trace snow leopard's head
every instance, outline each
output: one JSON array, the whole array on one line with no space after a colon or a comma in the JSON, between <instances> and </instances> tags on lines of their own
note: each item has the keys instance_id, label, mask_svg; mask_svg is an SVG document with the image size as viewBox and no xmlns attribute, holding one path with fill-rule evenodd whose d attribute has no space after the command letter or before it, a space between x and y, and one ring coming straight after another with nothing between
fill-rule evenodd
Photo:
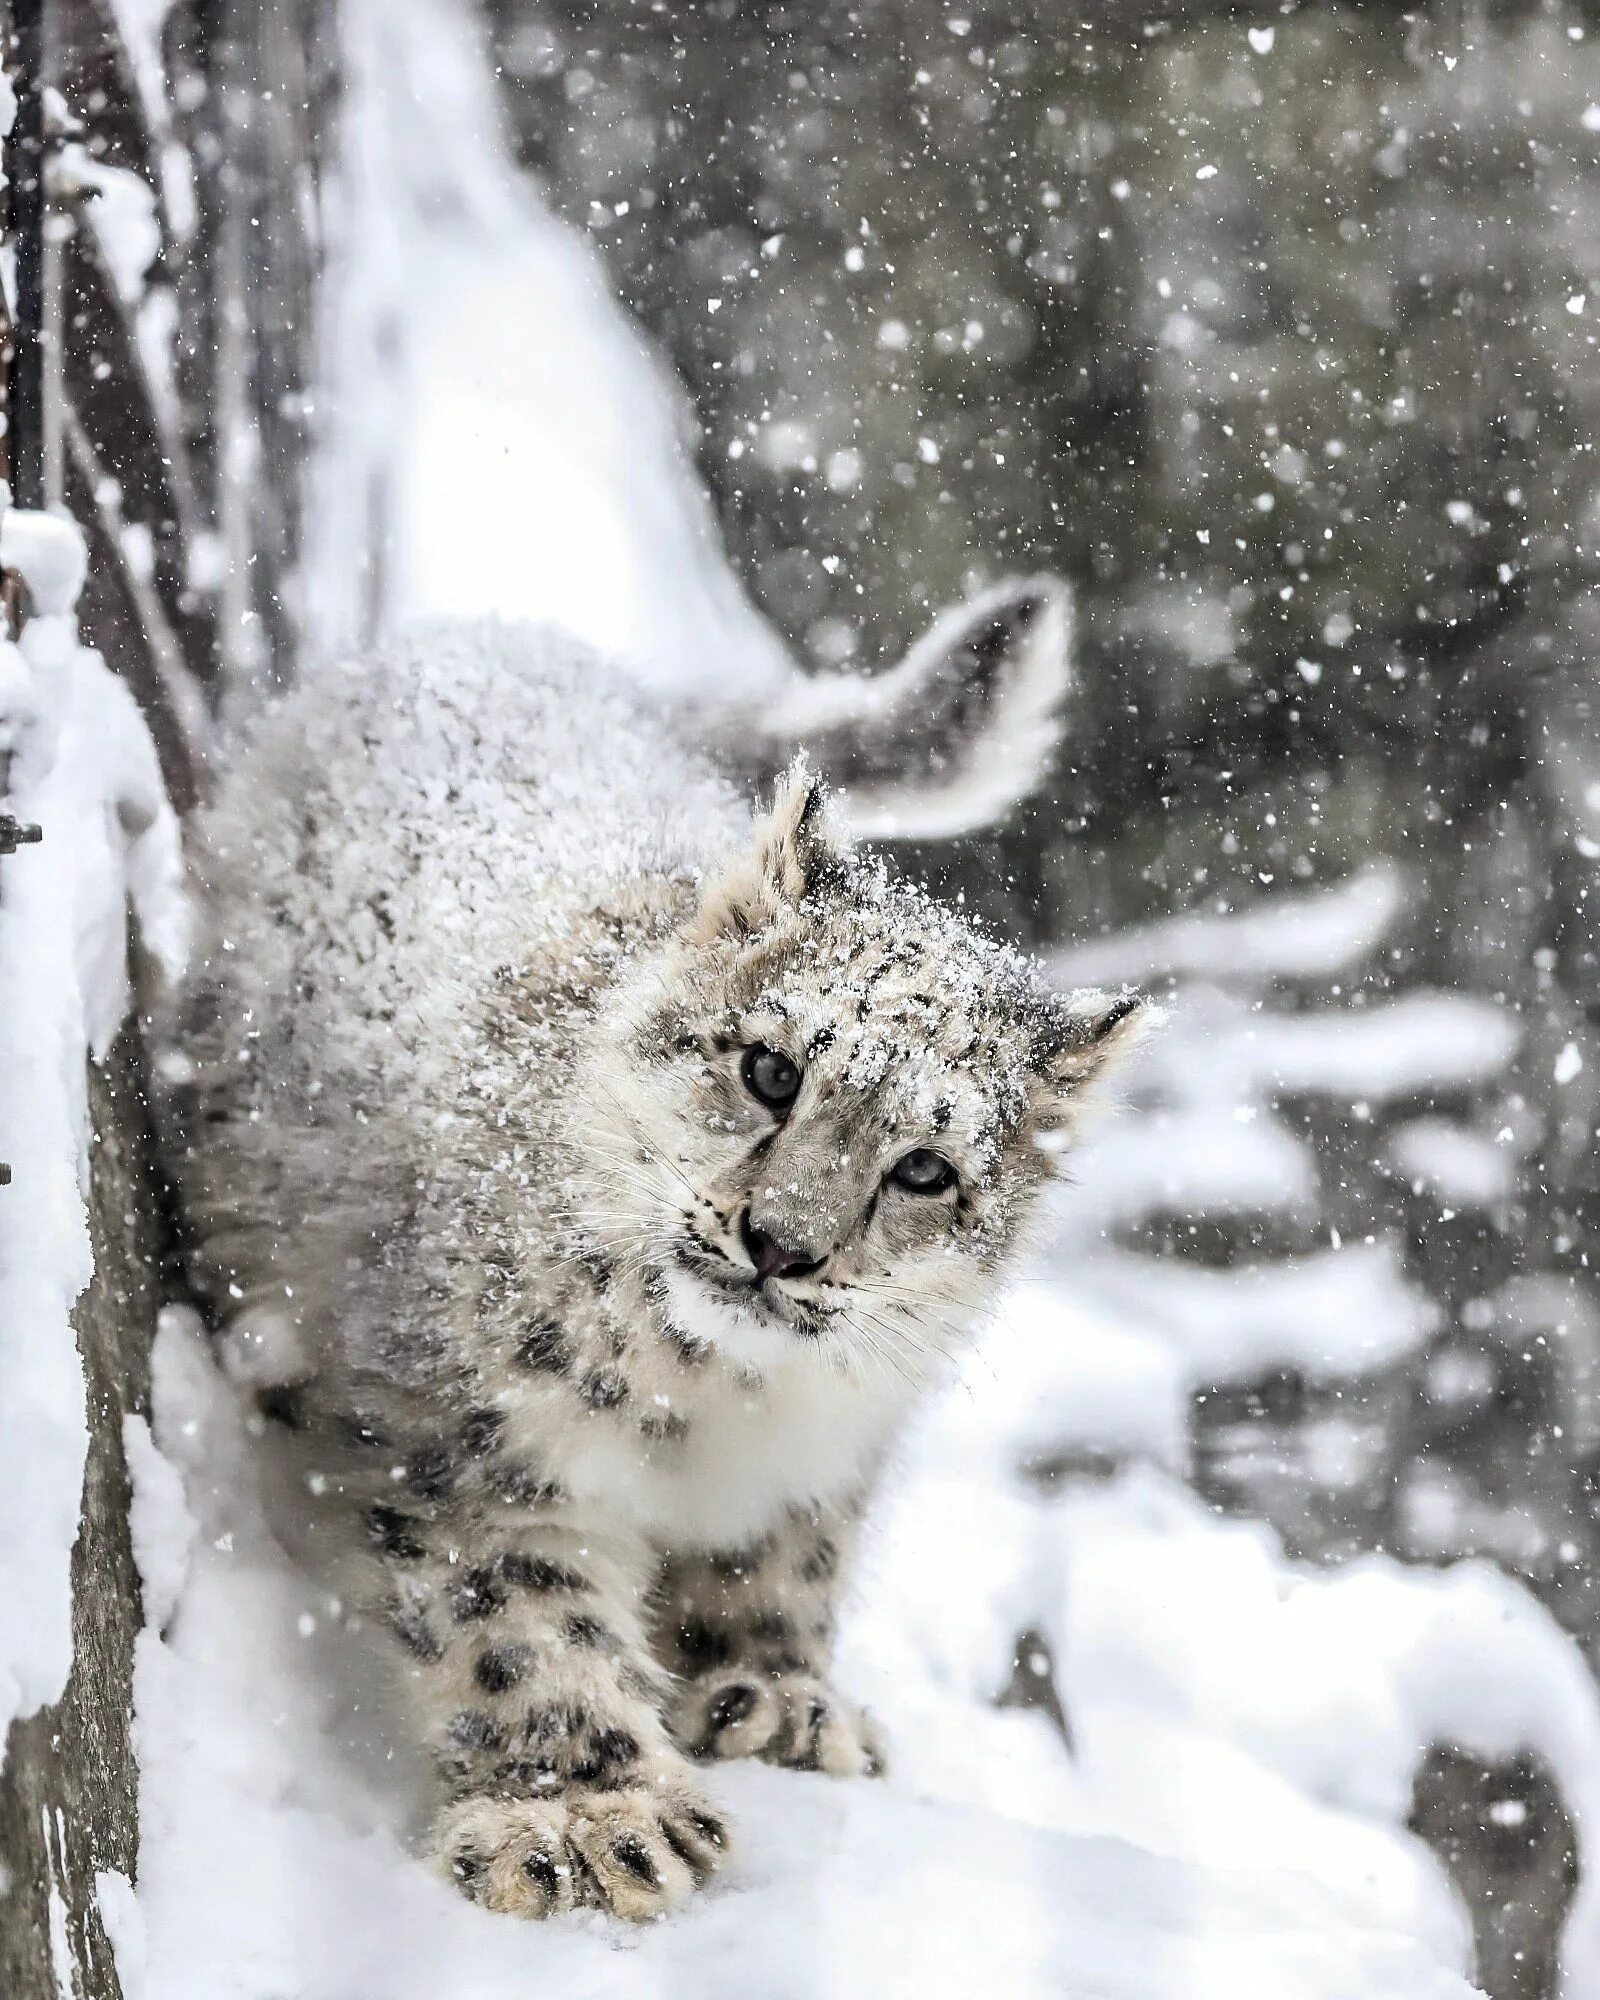
<instances>
[{"instance_id":1,"label":"snow leopard's head","mask_svg":"<svg viewBox=\"0 0 1600 2000\"><path fill-rule=\"evenodd\" d=\"M759 1367L812 1343L841 1365L918 1376L961 1339L988 1303L1053 1159L1109 1072L1145 1026L1146 1010L1135 995L1052 994L1029 962L852 850L829 829L821 784L795 771L748 848L703 888L697 907L660 962L623 998L587 1076L582 1124L595 1190L592 1227L614 1255L646 1270L672 1327Z\"/></svg>"}]
</instances>

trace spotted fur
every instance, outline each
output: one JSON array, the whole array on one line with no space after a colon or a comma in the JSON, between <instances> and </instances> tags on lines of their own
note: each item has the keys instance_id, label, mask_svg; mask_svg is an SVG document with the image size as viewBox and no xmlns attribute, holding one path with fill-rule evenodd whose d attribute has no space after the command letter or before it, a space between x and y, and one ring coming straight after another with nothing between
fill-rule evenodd
<instances>
[{"instance_id":1,"label":"spotted fur","mask_svg":"<svg viewBox=\"0 0 1600 2000\"><path fill-rule=\"evenodd\" d=\"M496 1908L537 1915L589 1900L631 1917L668 1909L718 1864L727 1840L690 1760L743 1754L810 1769L872 1771L881 1757L871 1725L827 1686L835 1606L862 1501L897 1429L995 1298L1062 1137L1138 1020L1120 999L1048 994L1030 965L858 853L832 824L821 784L797 771L754 827L733 790L600 665L525 634L436 630L290 698L237 761L202 831L208 942L166 1035L162 1116L197 1292L212 1308L227 1366L264 1397L312 1489L349 1511L441 1791L433 1852L468 1896ZM755 1044L791 1059L801 1083L781 1112L751 1094L742 1060ZM933 1146L955 1177L929 1196L893 1178L906 1153ZM762 1281L749 1245L764 1241L789 1261Z\"/></svg>"}]
</instances>

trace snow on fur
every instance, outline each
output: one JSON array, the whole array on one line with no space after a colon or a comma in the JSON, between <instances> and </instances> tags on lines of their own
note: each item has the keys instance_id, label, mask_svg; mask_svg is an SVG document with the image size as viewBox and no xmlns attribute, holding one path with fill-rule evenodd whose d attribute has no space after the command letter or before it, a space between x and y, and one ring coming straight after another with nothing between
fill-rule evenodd
<instances>
[{"instance_id":1,"label":"snow on fur","mask_svg":"<svg viewBox=\"0 0 1600 2000\"><path fill-rule=\"evenodd\" d=\"M402 2000L466 1989L492 2000L538 1988L627 1997L679 1990L815 2000L882 1992L1110 1995L1142 2000L1465 2000L1463 1925L1435 1865L1396 1825L1409 1760L1427 1733L1463 1729L1487 1750L1532 1733L1545 1700L1570 1744L1544 1740L1580 1803L1593 1781L1593 1704L1549 1618L1481 1571L1435 1579L1378 1562L1347 1580L1294 1569L1265 1531L1220 1522L1148 1472L1057 1504L1017 1477L1018 1467L1075 1440L1182 1470L1191 1358L1139 1299L1095 1296L1096 1234L1120 1212L1087 1172L1084 1234L1063 1236L1049 1277L1019 1293L981 1365L914 1438L877 1532L872 1582L846 1632L846 1683L879 1706L899 1771L888 1790L744 1769L721 1781L751 1838L737 1872L688 1916L625 1945L597 1918L574 1917L535 1932L467 1908L407 1856L407 1790L391 1741L347 1697L361 1682L360 1642L267 1531L240 1414L190 1332L169 1324L155 1354L155 1430L187 1497L140 1452L143 1551L163 1595L190 1561L175 1619L141 1638L137 1672L143 1832L137 1903L109 1878L101 1894L130 1990L194 2000ZM784 675L769 636L716 563L672 440L680 413L574 240L528 205L494 143L491 95L462 26L435 0L367 0L350 8L361 215L346 220L343 268L354 280L329 402L346 432L399 447L407 601L388 609L557 615L669 688ZM1072 956L1069 978L1113 981L1171 968L1218 981L1271 968L1336 971L1391 920L1401 885L1363 876L1341 897L1278 898L1238 924L1197 920ZM413 341L421 427L376 420L359 324L377 279ZM1081 1752L1074 1758L1042 1715L995 1708L1018 1630L1046 1630ZM1505 1711L1457 1678L1426 1708L1417 1692L1440 1661L1479 1643L1507 1649ZM1283 1135L1219 1154L1219 1171L1258 1195L1285 1162ZM1167 1178L1148 1140L1131 1138L1122 1214ZM1573 1991L1595 1984L1582 1906L1573 1911ZM1220 1091L1182 1110L1221 1128L1237 1102ZM331 489L368 462L335 450L322 470ZM1436 1023L1410 1021L1401 1053L1408 1073ZM349 537L311 536L346 580ZM1364 1329L1328 1318L1321 1333L1342 1352ZM1204 1341L1220 1352L1229 1304L1217 1299ZM419 295L403 262L409 242L431 275ZM1300 1045L1294 1068L1319 1072L1329 1052ZM1241 1046L1229 1075L1272 1069ZM1209 1198L1189 1173L1174 1198Z\"/></svg>"}]
</instances>

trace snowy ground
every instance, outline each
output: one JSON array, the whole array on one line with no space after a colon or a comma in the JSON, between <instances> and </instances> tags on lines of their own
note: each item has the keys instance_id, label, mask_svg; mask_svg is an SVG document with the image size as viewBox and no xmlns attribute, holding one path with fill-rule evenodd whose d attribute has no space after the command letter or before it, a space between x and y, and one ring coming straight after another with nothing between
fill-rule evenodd
<instances>
[{"instance_id":1,"label":"snowy ground","mask_svg":"<svg viewBox=\"0 0 1600 2000\"><path fill-rule=\"evenodd\" d=\"M717 1772L716 1786L742 1829L737 1864L692 1913L639 1937L588 1914L535 1930L472 1909L405 1855L408 1774L386 1767L382 1720L362 1707L363 1654L266 1530L238 1417L190 1327L172 1317L156 1351L156 1425L163 1452L136 1435L137 1543L152 1603L136 1666L143 1830L137 1899L106 1885L120 1961L147 2000L497 2000L527 1993L833 2000L833 1996L994 1994L1162 2000L1437 2000L1464 1995L1461 1919L1427 1857L1374 1822L1393 1815L1411 1737L1387 1660L1363 1661L1364 1640L1398 1613L1381 1575L1291 1590L1260 1533L1216 1525L1173 1481L1151 1474L1062 1506L1025 1496L1009 1468L1003 1404L1033 1400L1026 1372L946 1404L908 1458L846 1646L847 1675L889 1722L899 1775L879 1786L747 1769ZM1079 1744L1074 1758L1039 1712L994 1709L1019 1619L1049 1631ZM1093 1334L1060 1308L1060 1338Z\"/></svg>"},{"instance_id":2,"label":"snowy ground","mask_svg":"<svg viewBox=\"0 0 1600 2000\"><path fill-rule=\"evenodd\" d=\"M1106 1135L1039 1276L1012 1298L982 1358L912 1439L879 1515L843 1650L843 1676L884 1718L895 1774L878 1787L746 1769L717 1774L743 1838L731 1872L691 1913L640 1936L585 1915L530 1929L477 1912L423 1873L404 1848L411 1775L390 1756L361 1646L268 1532L237 1414L181 1317L165 1325L155 1360L154 1438L135 1427L136 1537L151 1615L136 1664L142 1831L138 1889L108 1877L101 1896L131 2000L493 2000L535 1994L818 2000L885 1994L1180 2000L1437 2000L1468 1994L1466 1928L1436 1864L1402 1829L1416 1759L1437 1733L1494 1752L1526 1740L1557 1749L1580 1822L1600 1819L1600 1716L1577 1657L1526 1595L1477 1567L1420 1576L1375 1559L1330 1574L1296 1570L1264 1529L1215 1519L1183 1485L1188 1390L1247 1351L1284 1357L1288 1338L1352 1370L1426 1332L1380 1241L1239 1279L1182 1275L1102 1250L1102 1231L1143 1203L1292 1205L1307 1188L1295 1139L1259 1107L1271 1075L1331 1074L1380 1094L1426 1063L1491 1061L1499 1025L1442 999L1343 1034L1255 1022L1235 976L1330 963L1382 919L1396 886L1375 878L1214 931L1190 925L1120 941L1118 969L1178 969L1191 995L1174 1035L1204 1038L1206 1063L1156 1056L1141 1114ZM601 291L582 246L533 209L496 154L490 93L441 0L364 0L350 9L357 105L324 405L331 412L312 597L320 639L337 644L357 618L349 528L377 484L389 484L404 529L385 586L389 615L444 609L553 615L625 653L652 679L783 673L783 657L720 565L682 454L672 393ZM1072 1748L1042 1708L997 1707L1025 1631L1070 1723ZM1051 1485L1024 1471L1069 1449L1129 1460L1111 1479ZM1572 1916L1572 1991L1596 1991L1600 1939L1591 1895ZM394 456L400 404L424 415Z\"/></svg>"}]
</instances>

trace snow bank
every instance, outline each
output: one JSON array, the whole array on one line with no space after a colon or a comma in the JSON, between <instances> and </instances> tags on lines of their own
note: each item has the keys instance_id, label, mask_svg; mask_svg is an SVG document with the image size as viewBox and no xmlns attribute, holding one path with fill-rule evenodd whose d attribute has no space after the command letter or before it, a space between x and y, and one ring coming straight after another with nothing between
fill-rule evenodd
<instances>
[{"instance_id":1,"label":"snow bank","mask_svg":"<svg viewBox=\"0 0 1600 2000\"><path fill-rule=\"evenodd\" d=\"M1201 1867L1305 1873L1340 1903L1346 1921L1416 1937L1443 1963L1461 1962L1462 1918L1434 1860L1403 1832L1415 1772L1430 1744L1453 1743L1493 1763L1530 1750L1556 1772L1582 1841L1600 1829L1600 1706L1584 1657L1530 1592L1484 1562L1427 1570L1372 1556L1331 1570L1288 1562L1274 1533L1259 1523L1222 1520L1166 1470L1136 1465L1108 1481L1049 1488L1017 1481L1051 1441L1163 1452L1175 1462L1181 1379L1156 1344L1140 1342L1060 1284L1026 1288L960 1389L927 1417L875 1528L869 1583L844 1636L852 1682L887 1718L899 1781L921 1792L1057 1829L1112 1836ZM1036 1632L1074 1740L1072 1754L1039 1714L1000 1713L991 1706L1011 1674L1013 1637ZM1600 1888L1588 1873L1569 1912L1564 1945L1568 1993L1600 1991Z\"/></svg>"},{"instance_id":2,"label":"snow bank","mask_svg":"<svg viewBox=\"0 0 1600 2000\"><path fill-rule=\"evenodd\" d=\"M1516 1017L1484 998L1437 991L1418 991L1387 1002L1300 1014L1266 1011L1205 984L1184 992L1180 1008L1189 1030L1182 1038L1157 1040L1144 1066L1146 1087L1169 1094L1175 1102L1243 1105L1287 1098L1325 1098L1382 1102L1423 1093L1466 1089L1493 1076L1514 1055L1521 1037ZM1196 1063L1195 1046L1204 1045L1204 1062Z\"/></svg>"},{"instance_id":3,"label":"snow bank","mask_svg":"<svg viewBox=\"0 0 1600 2000\"><path fill-rule=\"evenodd\" d=\"M1327 978L1360 963L1387 937L1403 906L1406 886L1399 870L1387 865L1367 868L1333 888L1277 893L1236 912L1195 912L1151 923L1058 954L1059 975L1065 983L1109 984L1158 981L1168 977L1251 984L1273 977L1296 979Z\"/></svg>"},{"instance_id":4,"label":"snow bank","mask_svg":"<svg viewBox=\"0 0 1600 2000\"><path fill-rule=\"evenodd\" d=\"M1437 1319L1433 1302L1405 1280L1397 1244L1387 1240L1346 1246L1337 1251L1220 1271L1109 1255L1097 1261L1086 1284L1166 1335L1181 1357L1187 1382L1196 1389L1281 1366L1301 1369L1317 1380L1371 1375L1418 1350Z\"/></svg>"},{"instance_id":5,"label":"snow bank","mask_svg":"<svg viewBox=\"0 0 1600 2000\"><path fill-rule=\"evenodd\" d=\"M1417 1192L1429 1189L1443 1200L1465 1206L1490 1207L1509 1200L1515 1191L1517 1157L1505 1145L1458 1122L1432 1118L1415 1120L1398 1127L1391 1136L1386 1156L1392 1171L1409 1182Z\"/></svg>"},{"instance_id":6,"label":"snow bank","mask_svg":"<svg viewBox=\"0 0 1600 2000\"><path fill-rule=\"evenodd\" d=\"M1316 1175L1302 1143L1271 1112L1209 1099L1196 1103L1154 1107L1137 1120L1118 1121L1090 1134L1089 1149L1080 1155L1072 1204L1076 1226L1164 1209L1196 1215L1294 1213L1306 1211L1317 1189Z\"/></svg>"},{"instance_id":7,"label":"snow bank","mask_svg":"<svg viewBox=\"0 0 1600 2000\"><path fill-rule=\"evenodd\" d=\"M106 1052L128 1010L126 931L130 902L148 949L171 964L182 950L184 928L177 833L146 727L127 688L77 639L70 612L85 571L78 531L68 521L11 510L0 525L0 563L23 574L38 610L17 644L0 640L0 809L41 827L43 839L0 861L0 1153L13 1166L14 1184L0 1192L0 1461L8 1474L0 1486L0 1746L11 1721L60 1697L72 1662L69 1560L76 1536L87 1439L83 1380L70 1314L92 1274L85 1199L88 1183L85 1062Z\"/></svg>"}]
</instances>

